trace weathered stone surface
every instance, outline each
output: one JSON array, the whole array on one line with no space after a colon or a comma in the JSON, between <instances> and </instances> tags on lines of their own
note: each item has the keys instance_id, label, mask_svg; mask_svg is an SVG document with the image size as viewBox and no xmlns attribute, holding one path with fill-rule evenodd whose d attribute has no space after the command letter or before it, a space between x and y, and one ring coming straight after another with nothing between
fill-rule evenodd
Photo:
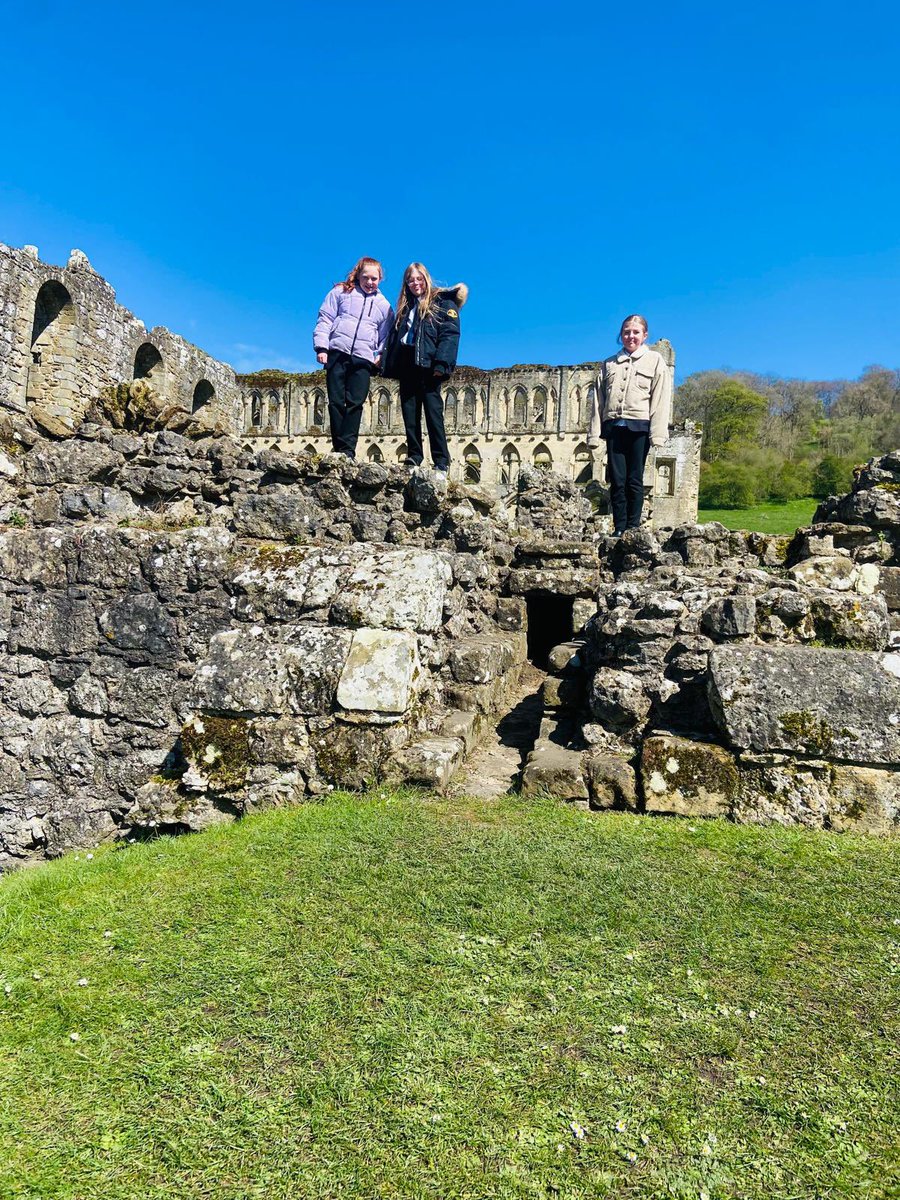
<instances>
[{"instance_id":1,"label":"weathered stone surface","mask_svg":"<svg viewBox=\"0 0 900 1200\"><path fill-rule=\"evenodd\" d=\"M175 622L162 606L156 597L147 593L127 594L102 611L99 616L100 632L109 645L124 651L138 651L149 657L169 658L177 654L177 632Z\"/></svg>"},{"instance_id":2,"label":"weathered stone surface","mask_svg":"<svg viewBox=\"0 0 900 1200\"><path fill-rule=\"evenodd\" d=\"M846 830L881 835L900 833L900 771L895 769L890 771L856 766L833 765L829 790L829 828L842 831Z\"/></svg>"},{"instance_id":3,"label":"weathered stone surface","mask_svg":"<svg viewBox=\"0 0 900 1200\"><path fill-rule=\"evenodd\" d=\"M861 650L880 650L885 648L888 642L890 625L885 598L881 595L869 596L840 594L835 592L817 591L810 595L810 613L817 638L830 646Z\"/></svg>"},{"instance_id":4,"label":"weathered stone surface","mask_svg":"<svg viewBox=\"0 0 900 1200\"><path fill-rule=\"evenodd\" d=\"M626 731L643 724L651 708L651 699L639 678L629 672L602 666L596 673L590 686L589 699L590 712L594 719L616 731Z\"/></svg>"},{"instance_id":5,"label":"weathered stone surface","mask_svg":"<svg viewBox=\"0 0 900 1200\"><path fill-rule=\"evenodd\" d=\"M585 692L583 679L579 677L569 678L561 678L549 675L544 681L541 691L542 698L545 708L556 708L577 709L583 703Z\"/></svg>"},{"instance_id":6,"label":"weathered stone surface","mask_svg":"<svg viewBox=\"0 0 900 1200\"><path fill-rule=\"evenodd\" d=\"M539 740L530 754L522 775L521 792L525 796L545 793L562 800L573 802L586 802L590 798L582 768L582 754L547 740Z\"/></svg>"},{"instance_id":7,"label":"weathered stone surface","mask_svg":"<svg viewBox=\"0 0 900 1200\"><path fill-rule=\"evenodd\" d=\"M199 665L195 675L192 699L196 708L216 713L283 715L289 713L325 713L331 710L352 639L351 631L315 626L299 627L291 633L290 640L274 641L258 625L248 630L233 630L214 635L207 659Z\"/></svg>"},{"instance_id":8,"label":"weathered stone surface","mask_svg":"<svg viewBox=\"0 0 900 1200\"><path fill-rule=\"evenodd\" d=\"M353 632L351 645L338 682L336 697L338 704L345 710L353 712L376 713L401 717L409 708L421 671L416 639L413 634L380 629L358 629Z\"/></svg>"},{"instance_id":9,"label":"weathered stone surface","mask_svg":"<svg viewBox=\"0 0 900 1200\"><path fill-rule=\"evenodd\" d=\"M712 637L718 640L733 639L752 636L756 629L756 603L752 596L736 596L719 599L710 604L704 612L701 621L701 628Z\"/></svg>"},{"instance_id":10,"label":"weathered stone surface","mask_svg":"<svg viewBox=\"0 0 900 1200\"><path fill-rule=\"evenodd\" d=\"M264 495L247 495L235 503L234 526L237 533L247 537L307 541L312 539L316 530L316 521L321 511L309 498L292 493L277 493Z\"/></svg>"},{"instance_id":11,"label":"weathered stone surface","mask_svg":"<svg viewBox=\"0 0 900 1200\"><path fill-rule=\"evenodd\" d=\"M457 641L450 650L449 665L453 678L460 683L485 684L506 674L516 662L524 658L524 654L518 653L515 638L509 637L477 636Z\"/></svg>"},{"instance_id":12,"label":"weathered stone surface","mask_svg":"<svg viewBox=\"0 0 900 1200\"><path fill-rule=\"evenodd\" d=\"M452 576L447 562L435 553L399 550L366 556L357 562L351 574L342 582L341 590L332 607L331 618L336 623L399 630L435 631L440 627L448 588Z\"/></svg>"},{"instance_id":13,"label":"weathered stone surface","mask_svg":"<svg viewBox=\"0 0 900 1200\"><path fill-rule=\"evenodd\" d=\"M733 746L758 752L791 752L863 763L895 763L900 761L900 656L852 651L838 652L804 647L717 646L710 654L710 705L719 727Z\"/></svg>"},{"instance_id":14,"label":"weathered stone surface","mask_svg":"<svg viewBox=\"0 0 900 1200\"><path fill-rule=\"evenodd\" d=\"M720 746L667 735L650 736L644 740L640 766L645 809L649 812L666 813L697 817L729 815L738 784L738 772L733 755Z\"/></svg>"},{"instance_id":15,"label":"weathered stone surface","mask_svg":"<svg viewBox=\"0 0 900 1200\"><path fill-rule=\"evenodd\" d=\"M578 670L581 665L580 655L584 648L584 642L580 640L561 643L549 651L547 660L548 670L558 674L563 674L567 669Z\"/></svg>"},{"instance_id":16,"label":"weathered stone surface","mask_svg":"<svg viewBox=\"0 0 900 1200\"><path fill-rule=\"evenodd\" d=\"M418 740L406 747L395 756L391 765L393 774L397 773L406 782L440 791L445 789L457 767L461 764L464 750L464 742L458 737L429 737Z\"/></svg>"},{"instance_id":17,"label":"weathered stone surface","mask_svg":"<svg viewBox=\"0 0 900 1200\"><path fill-rule=\"evenodd\" d=\"M582 756L582 769L588 790L591 809L624 809L637 812L638 804L636 772L626 758L614 753L609 753L601 749L594 749Z\"/></svg>"},{"instance_id":18,"label":"weathered stone surface","mask_svg":"<svg viewBox=\"0 0 900 1200\"><path fill-rule=\"evenodd\" d=\"M762 824L801 825L811 828L824 828L828 821L831 802L831 766L826 761L796 758L780 755L741 755L738 787L732 807L732 818L742 824Z\"/></svg>"},{"instance_id":19,"label":"weathered stone surface","mask_svg":"<svg viewBox=\"0 0 900 1200\"><path fill-rule=\"evenodd\" d=\"M15 629L16 650L47 655L73 655L94 651L98 644L97 621L92 607L88 599L72 598L63 593L50 592L35 594L27 599L23 609L21 622Z\"/></svg>"}]
</instances>

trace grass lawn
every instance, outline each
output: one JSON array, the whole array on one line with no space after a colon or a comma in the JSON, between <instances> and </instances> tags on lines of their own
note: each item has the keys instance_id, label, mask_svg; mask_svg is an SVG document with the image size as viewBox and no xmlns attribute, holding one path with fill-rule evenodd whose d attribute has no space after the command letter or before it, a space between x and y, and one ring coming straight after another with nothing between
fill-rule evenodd
<instances>
[{"instance_id":1,"label":"grass lawn","mask_svg":"<svg viewBox=\"0 0 900 1200\"><path fill-rule=\"evenodd\" d=\"M718 521L730 529L755 531L774 534L793 534L796 529L810 524L814 513L820 501L814 498L805 498L780 504L769 503L743 509L699 509L698 519L700 523Z\"/></svg>"},{"instance_id":2,"label":"grass lawn","mask_svg":"<svg viewBox=\"0 0 900 1200\"><path fill-rule=\"evenodd\" d=\"M0 880L0 1196L113 1200L295 1198L679 1197L779 1199L900 1196L897 1129L900 1028L900 842L579 811L549 802L450 802L377 794L259 815L233 827L69 858Z\"/></svg>"}]
</instances>

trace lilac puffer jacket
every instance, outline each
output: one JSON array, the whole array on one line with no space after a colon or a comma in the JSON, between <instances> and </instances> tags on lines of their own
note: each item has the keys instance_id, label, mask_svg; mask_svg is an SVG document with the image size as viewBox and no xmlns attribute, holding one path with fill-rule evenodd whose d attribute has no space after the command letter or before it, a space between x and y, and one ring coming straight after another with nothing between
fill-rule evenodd
<instances>
[{"instance_id":1,"label":"lilac puffer jacket","mask_svg":"<svg viewBox=\"0 0 900 1200\"><path fill-rule=\"evenodd\" d=\"M383 352L385 341L393 323L394 314L390 304L380 292L366 294L357 286L347 293L339 283L327 295L320 308L313 338L316 354L326 351L339 351L375 363Z\"/></svg>"}]
</instances>

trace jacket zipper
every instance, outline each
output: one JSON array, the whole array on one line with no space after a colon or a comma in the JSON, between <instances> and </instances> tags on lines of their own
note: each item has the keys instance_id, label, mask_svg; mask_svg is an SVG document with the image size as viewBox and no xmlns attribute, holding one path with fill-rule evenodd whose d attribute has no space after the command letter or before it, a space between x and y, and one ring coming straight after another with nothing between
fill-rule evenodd
<instances>
[{"instance_id":1,"label":"jacket zipper","mask_svg":"<svg viewBox=\"0 0 900 1200\"><path fill-rule=\"evenodd\" d=\"M364 301L357 323L351 345L350 354L352 358L354 348L362 318L365 313L365 296ZM371 312L372 298L369 298L369 307Z\"/></svg>"}]
</instances>

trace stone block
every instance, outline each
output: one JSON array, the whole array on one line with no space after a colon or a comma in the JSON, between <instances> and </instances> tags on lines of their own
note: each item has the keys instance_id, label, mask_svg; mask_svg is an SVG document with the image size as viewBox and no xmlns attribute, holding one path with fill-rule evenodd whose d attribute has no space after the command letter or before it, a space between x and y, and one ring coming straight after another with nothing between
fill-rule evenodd
<instances>
[{"instance_id":1,"label":"stone block","mask_svg":"<svg viewBox=\"0 0 900 1200\"><path fill-rule=\"evenodd\" d=\"M738 784L738 771L733 755L720 746L667 735L655 735L644 739L640 767L645 809L649 812L674 814L694 817L729 816Z\"/></svg>"},{"instance_id":2,"label":"stone block","mask_svg":"<svg viewBox=\"0 0 900 1200\"><path fill-rule=\"evenodd\" d=\"M342 582L340 591L332 606L331 619L337 624L389 629L434 632L440 628L451 574L450 567L441 556L433 552L409 550L389 550L382 553L368 554L357 561L352 572Z\"/></svg>"},{"instance_id":3,"label":"stone block","mask_svg":"<svg viewBox=\"0 0 900 1200\"><path fill-rule=\"evenodd\" d=\"M464 752L467 756L477 742L484 724L477 713L471 711L453 710L445 714L438 732L440 737L457 739L463 742Z\"/></svg>"},{"instance_id":4,"label":"stone block","mask_svg":"<svg viewBox=\"0 0 900 1200\"><path fill-rule=\"evenodd\" d=\"M589 697L590 712L595 720L615 731L622 732L630 730L643 724L650 711L651 699L640 678L628 672L609 667L601 667L596 673L590 686Z\"/></svg>"},{"instance_id":5,"label":"stone block","mask_svg":"<svg viewBox=\"0 0 900 1200\"><path fill-rule=\"evenodd\" d=\"M709 700L715 721L733 746L758 753L787 752L867 764L892 764L900 761L900 655L851 651L838 652L816 648L788 646L718 646L710 652Z\"/></svg>"},{"instance_id":6,"label":"stone block","mask_svg":"<svg viewBox=\"0 0 900 1200\"><path fill-rule=\"evenodd\" d=\"M756 602L752 596L734 596L715 600L706 608L701 619L701 627L705 633L718 640L732 639L753 636L756 625Z\"/></svg>"},{"instance_id":7,"label":"stone block","mask_svg":"<svg viewBox=\"0 0 900 1200\"><path fill-rule=\"evenodd\" d=\"M535 746L529 757L522 776L521 793L526 796L544 793L565 801L587 803L589 795L582 768L582 753L542 739Z\"/></svg>"},{"instance_id":8,"label":"stone block","mask_svg":"<svg viewBox=\"0 0 900 1200\"><path fill-rule=\"evenodd\" d=\"M96 650L98 643L97 623L91 603L84 599L70 598L67 594L56 592L34 593L26 599L21 620L14 633L18 650L53 656L82 654Z\"/></svg>"},{"instance_id":9,"label":"stone block","mask_svg":"<svg viewBox=\"0 0 900 1200\"><path fill-rule=\"evenodd\" d=\"M554 676L548 676L543 682L541 689L542 702L546 708L557 709L579 708L584 700L585 692L584 680L580 678L561 678Z\"/></svg>"},{"instance_id":10,"label":"stone block","mask_svg":"<svg viewBox=\"0 0 900 1200\"><path fill-rule=\"evenodd\" d=\"M391 774L398 773L401 778L408 783L440 791L446 788L454 772L463 760L464 744L460 738L435 736L421 739L405 747L395 756L391 766Z\"/></svg>"},{"instance_id":11,"label":"stone block","mask_svg":"<svg viewBox=\"0 0 900 1200\"><path fill-rule=\"evenodd\" d=\"M888 610L892 613L900 612L900 567L881 567L879 585L886 602Z\"/></svg>"},{"instance_id":12,"label":"stone block","mask_svg":"<svg viewBox=\"0 0 900 1200\"><path fill-rule=\"evenodd\" d=\"M834 765L831 775L829 817L829 825L834 830L860 832L879 835L897 834L900 830L900 772L845 765Z\"/></svg>"},{"instance_id":13,"label":"stone block","mask_svg":"<svg viewBox=\"0 0 900 1200\"><path fill-rule=\"evenodd\" d=\"M508 672L513 665L522 659L516 653L517 646L513 639L494 637L487 635L478 635L457 641L451 649L448 662L453 678L460 683L484 684L499 678Z\"/></svg>"},{"instance_id":14,"label":"stone block","mask_svg":"<svg viewBox=\"0 0 900 1200\"><path fill-rule=\"evenodd\" d=\"M409 708L420 674L420 666L416 639L414 634L381 629L356 629L352 636L352 641L337 685L336 700L343 709L363 713L389 714L399 719Z\"/></svg>"},{"instance_id":15,"label":"stone block","mask_svg":"<svg viewBox=\"0 0 900 1200\"><path fill-rule=\"evenodd\" d=\"M810 597L810 612L815 631L815 637L831 647L864 650L880 650L886 648L889 632L889 620L886 602L883 595L866 596L855 594L848 595L819 590Z\"/></svg>"},{"instance_id":16,"label":"stone block","mask_svg":"<svg viewBox=\"0 0 900 1200\"><path fill-rule=\"evenodd\" d=\"M732 808L732 817L737 823L796 825L817 829L826 827L831 807L831 764L820 760L802 759L781 755L741 755L739 761L739 781Z\"/></svg>"},{"instance_id":17,"label":"stone block","mask_svg":"<svg viewBox=\"0 0 900 1200\"><path fill-rule=\"evenodd\" d=\"M594 749L582 756L583 773L588 789L591 809L625 809L637 812L638 805L636 773L626 758L614 753L608 753L601 749Z\"/></svg>"},{"instance_id":18,"label":"stone block","mask_svg":"<svg viewBox=\"0 0 900 1200\"><path fill-rule=\"evenodd\" d=\"M499 627L504 630L511 631L517 631L524 630L527 626L527 607L524 599L518 596L498 598L496 620ZM898 585L898 593L900 593L900 585Z\"/></svg>"},{"instance_id":19,"label":"stone block","mask_svg":"<svg viewBox=\"0 0 900 1200\"><path fill-rule=\"evenodd\" d=\"M550 650L547 660L549 670L560 675L568 671L576 670L581 667L581 654L585 644L583 640L574 640L557 645Z\"/></svg>"}]
</instances>

